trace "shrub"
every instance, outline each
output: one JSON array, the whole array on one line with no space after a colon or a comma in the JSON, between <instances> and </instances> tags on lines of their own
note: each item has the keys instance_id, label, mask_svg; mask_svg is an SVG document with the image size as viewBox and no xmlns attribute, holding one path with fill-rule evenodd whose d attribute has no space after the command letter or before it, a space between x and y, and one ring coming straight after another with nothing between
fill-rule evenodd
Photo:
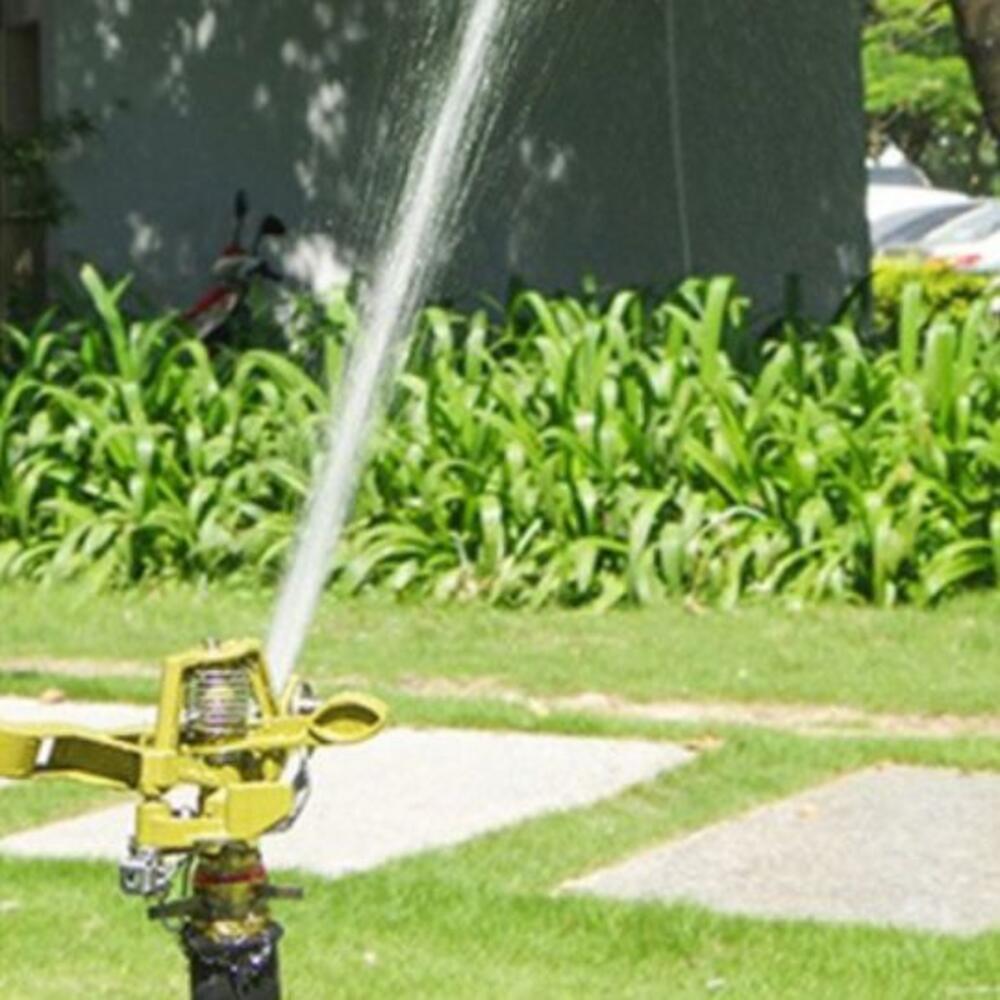
<instances>
[{"instance_id":1,"label":"shrub","mask_svg":"<svg viewBox=\"0 0 1000 1000\"><path fill-rule=\"evenodd\" d=\"M879 355L864 350L854 330L835 326L815 341L800 342L792 331L766 346L763 368L752 378L735 370L719 346L734 303L728 281L686 287L682 301L652 304L623 291L606 306L527 293L514 301L502 328L432 310L424 359L409 370L368 472L345 575L359 586L371 581L448 596L472 594L511 603L648 601L661 594L694 593L729 602L746 593L860 597L885 604L901 598L931 599L957 582L995 582L1000 546L998 500L998 342L982 303L972 310L962 328L941 322L922 328L920 291L912 286L905 297L899 350Z\"/></svg>"},{"instance_id":2,"label":"shrub","mask_svg":"<svg viewBox=\"0 0 1000 1000\"><path fill-rule=\"evenodd\" d=\"M6 327L6 375L0 383L0 572L8 578L70 577L85 574L121 584L149 576L214 578L251 570L256 576L275 572L307 487L317 416L326 406L326 393L296 365L276 353L250 351L238 357L212 357L204 345L175 328L170 317L128 323L119 307L127 282L108 288L89 267L82 276L97 312L96 322L78 321L54 331L50 313L28 331ZM336 340L330 339L329 355L336 355Z\"/></svg>"},{"instance_id":3,"label":"shrub","mask_svg":"<svg viewBox=\"0 0 1000 1000\"><path fill-rule=\"evenodd\" d=\"M996 585L1000 563L1000 339L984 301L971 307L964 323L928 318L918 286L903 293L897 349L876 354L845 324L803 341L792 328L766 344L760 369L751 375L737 370L721 346L728 332L738 338L748 310L727 280L687 284L676 297L658 303L626 290L605 303L522 293L500 319L427 309L388 417L377 434L352 521L332 573L339 587L519 604L645 602L682 593L728 603L747 595L787 593L809 598L929 601L958 586ZM100 319L51 330L51 319L28 331L7 330L17 367L0 385L0 577L34 579L88 574L117 584L148 577L274 579L281 566L307 486L329 393L296 363L264 350L215 359L164 319L127 323L118 306L125 285L108 288L89 270L84 277ZM321 336L323 383L337 385L344 349L339 324Z\"/></svg>"},{"instance_id":4,"label":"shrub","mask_svg":"<svg viewBox=\"0 0 1000 1000\"><path fill-rule=\"evenodd\" d=\"M971 308L984 297L995 284L995 279L985 275L960 272L940 262L925 261L915 258L883 258L876 259L872 276L873 320L876 333L883 336L893 334L899 327L899 311L905 287L917 283L922 289L925 306L932 315L947 317L960 324L965 322Z\"/></svg>"}]
</instances>

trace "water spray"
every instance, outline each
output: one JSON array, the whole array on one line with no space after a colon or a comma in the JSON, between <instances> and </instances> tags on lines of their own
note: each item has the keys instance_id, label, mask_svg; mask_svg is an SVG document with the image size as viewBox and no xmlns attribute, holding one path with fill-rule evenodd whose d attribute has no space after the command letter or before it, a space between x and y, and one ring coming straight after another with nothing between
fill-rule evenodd
<instances>
[{"instance_id":1,"label":"water spray","mask_svg":"<svg viewBox=\"0 0 1000 1000\"><path fill-rule=\"evenodd\" d=\"M272 899L298 897L298 891L273 886L262 860L260 841L266 834L287 829L298 817L308 796L308 758L317 749L357 742L373 736L385 724L385 706L362 694L343 694L319 706L292 674L328 575L331 558L350 508L367 438L401 345L428 290L462 204L463 177L470 172L497 107L488 99L491 74L506 55L498 41L511 10L508 0L476 0L466 6L450 80L430 109L363 313L364 336L355 349L328 430L328 448L278 602L265 652L253 641L213 646L168 661L163 671L156 724L154 730L108 734L70 727L0 726L0 777L14 779L69 779L140 793L135 830L120 878L122 891L149 900L149 915L177 932L188 960L194 1000L279 1000L278 944L282 931L269 912ZM195 790L194 804L178 804L175 793L188 787Z\"/></svg>"},{"instance_id":2,"label":"water spray","mask_svg":"<svg viewBox=\"0 0 1000 1000\"><path fill-rule=\"evenodd\" d=\"M0 725L0 777L17 780L68 779L140 794L134 833L119 871L122 892L148 900L150 916L177 933L190 967L191 989L194 1000L279 1000L278 945L283 930L270 913L271 900L301 898L300 890L272 885L263 861L259 842L264 835L289 829L302 812L309 790L308 762L314 750L360 742L376 734L384 724L387 710L376 698L345 692L319 705L306 685L293 676L281 691L273 688L259 643L231 641L169 659L163 669L156 721L153 730L110 733L58 725ZM176 792L193 788L194 800L179 805Z\"/></svg>"},{"instance_id":3,"label":"water spray","mask_svg":"<svg viewBox=\"0 0 1000 1000\"><path fill-rule=\"evenodd\" d=\"M488 100L491 71L503 53L498 42L511 10L509 0L477 0L466 7L457 55L449 75L451 82L432 111L407 175L396 220L377 263L361 318L363 335L352 354L327 431L327 448L297 540L291 565L280 592L266 649L276 684L282 684L297 660L329 573L332 557L348 516L364 454L382 394L398 362L399 346L409 333L437 269L442 244L446 244L462 205L463 178L470 170L488 132L488 117L497 110Z\"/></svg>"}]
</instances>

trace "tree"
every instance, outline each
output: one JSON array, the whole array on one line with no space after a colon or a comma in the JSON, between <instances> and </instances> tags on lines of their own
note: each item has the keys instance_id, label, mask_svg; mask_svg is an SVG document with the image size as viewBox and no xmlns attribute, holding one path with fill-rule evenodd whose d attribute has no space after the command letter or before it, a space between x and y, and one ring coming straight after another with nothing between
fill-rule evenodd
<instances>
[{"instance_id":1,"label":"tree","mask_svg":"<svg viewBox=\"0 0 1000 1000\"><path fill-rule=\"evenodd\" d=\"M987 123L996 141L1000 142L1000 5L994 0L950 0L965 55L968 60Z\"/></svg>"},{"instance_id":2,"label":"tree","mask_svg":"<svg viewBox=\"0 0 1000 1000\"><path fill-rule=\"evenodd\" d=\"M997 135L991 128L976 90L980 72L973 80L973 47L980 55L980 64L987 66L992 49L988 42L1000 14L991 10L997 0L865 0L865 26L864 60L867 79L867 107L870 146L874 152L892 140L938 184L984 193L1000 189ZM1000 71L992 77L997 86L995 107L1000 115ZM964 26L960 36L955 24Z\"/></svg>"}]
</instances>

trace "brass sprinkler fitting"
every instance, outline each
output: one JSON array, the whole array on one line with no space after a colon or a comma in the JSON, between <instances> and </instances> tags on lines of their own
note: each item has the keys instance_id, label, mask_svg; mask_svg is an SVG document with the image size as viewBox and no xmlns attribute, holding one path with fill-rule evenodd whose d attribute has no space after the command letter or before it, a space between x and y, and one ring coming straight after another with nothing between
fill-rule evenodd
<instances>
[{"instance_id":1,"label":"brass sprinkler fitting","mask_svg":"<svg viewBox=\"0 0 1000 1000\"><path fill-rule=\"evenodd\" d=\"M319 705L294 677L281 692L274 692L259 643L228 642L169 659L163 669L155 729L109 733L71 726L0 725L0 777L11 779L67 779L138 792L141 796L128 857L120 865L122 891L154 900L149 916L167 923L181 919L180 938L191 963L193 996L207 1000L230 997L277 998L277 944L282 930L271 919L267 903L274 898L300 898L300 892L271 886L257 845L261 836L292 826L305 804L309 788L308 761L315 749L359 742L375 735L385 724L386 708L379 700L363 694L343 693ZM177 808L167 796L180 786L194 786L198 795L194 808ZM178 875L193 875L192 896L167 901Z\"/></svg>"}]
</instances>

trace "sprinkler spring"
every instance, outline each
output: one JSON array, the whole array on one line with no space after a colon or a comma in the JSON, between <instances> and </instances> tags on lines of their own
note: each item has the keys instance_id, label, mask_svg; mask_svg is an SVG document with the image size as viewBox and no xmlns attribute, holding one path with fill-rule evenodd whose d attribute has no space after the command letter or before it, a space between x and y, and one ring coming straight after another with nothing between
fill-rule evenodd
<instances>
[{"instance_id":1,"label":"sprinkler spring","mask_svg":"<svg viewBox=\"0 0 1000 1000\"><path fill-rule=\"evenodd\" d=\"M234 664L205 666L188 674L185 679L185 700L184 735L189 742L198 743L244 737L250 724L251 688L250 672L247 665L238 662Z\"/></svg>"}]
</instances>

